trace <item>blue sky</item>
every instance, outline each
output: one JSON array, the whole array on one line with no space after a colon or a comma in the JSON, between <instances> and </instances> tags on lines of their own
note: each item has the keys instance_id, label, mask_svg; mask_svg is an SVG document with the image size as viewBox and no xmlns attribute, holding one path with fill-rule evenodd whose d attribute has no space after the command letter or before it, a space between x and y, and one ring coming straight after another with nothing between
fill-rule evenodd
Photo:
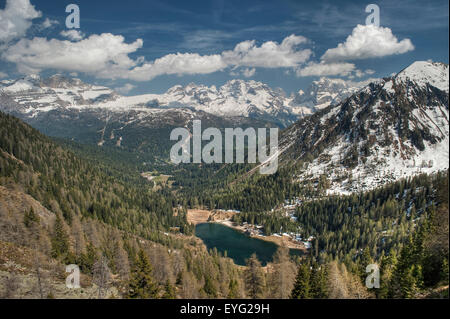
<instances>
[{"instance_id":1,"label":"blue sky","mask_svg":"<svg viewBox=\"0 0 450 319\"><path fill-rule=\"evenodd\" d=\"M127 94L160 93L177 84L194 83L219 86L234 78L261 81L274 88L281 87L288 93L306 88L311 81L321 76L338 77L353 81L357 81L391 75L417 60L430 60L448 63L448 1L382 1L372 2L350 1L197 1L160 1L130 0L126 1L80 0L76 1L16 0L23 6L19 9L7 8L6 0L0 0L0 74L5 78L16 78L25 73L39 73L44 76L56 73L74 74L83 80L116 88L124 87ZM80 39L60 34L68 30L65 25L66 5L76 3L80 9ZM365 27L366 7L370 3L376 3L380 9L380 29L373 30ZM2 20L23 21L14 29L2 28ZM353 48L359 39L366 41L365 47ZM53 57L44 50L56 52ZM243 47L237 51L236 46L241 43ZM352 33L355 39L347 41Z\"/></svg>"}]
</instances>

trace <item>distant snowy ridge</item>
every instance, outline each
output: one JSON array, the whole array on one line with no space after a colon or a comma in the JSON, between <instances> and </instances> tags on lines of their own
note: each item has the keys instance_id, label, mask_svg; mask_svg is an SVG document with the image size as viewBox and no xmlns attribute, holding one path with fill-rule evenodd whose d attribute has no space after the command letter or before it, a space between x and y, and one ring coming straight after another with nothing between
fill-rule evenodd
<instances>
[{"instance_id":1,"label":"distant snowy ridge","mask_svg":"<svg viewBox=\"0 0 450 319\"><path fill-rule=\"evenodd\" d=\"M291 97L290 106L295 110L301 110L310 109L309 114L331 105L337 104L369 83L376 79L370 79L369 81L355 82L348 81L336 78L337 79L323 77L318 80L313 81L306 91L301 90Z\"/></svg>"},{"instance_id":2,"label":"distant snowy ridge","mask_svg":"<svg viewBox=\"0 0 450 319\"><path fill-rule=\"evenodd\" d=\"M78 79L69 78L59 75L55 75L47 79L42 79L38 76L34 75L13 81L9 80L0 81L0 93L5 94L19 105L18 111L34 116L40 112L46 112L57 109L74 109L81 110L94 108L107 110L113 112L124 112L135 110L153 112L157 109L188 108L193 110L206 112L218 116L238 116L258 118L275 122L283 126L287 126L303 116L312 114L317 110L334 103L338 103L360 87L351 87L345 80L323 78L314 82L307 91L308 96L298 93L287 97L283 89L273 89L263 83L255 81L231 80L220 87L191 84L185 86L177 85L169 89L164 94L147 94L132 96L122 96L111 89L106 87L87 84Z\"/></svg>"},{"instance_id":3,"label":"distant snowy ridge","mask_svg":"<svg viewBox=\"0 0 450 319\"><path fill-rule=\"evenodd\" d=\"M61 108L79 107L84 108L92 107L107 101L113 101L120 96L112 90L106 87L87 84L78 79L67 78L60 75L55 75L47 79L42 79L36 75L32 75L16 80L8 80L0 81L0 95L16 103L19 108L16 111L34 116L37 112L46 112Z\"/></svg>"}]
</instances>

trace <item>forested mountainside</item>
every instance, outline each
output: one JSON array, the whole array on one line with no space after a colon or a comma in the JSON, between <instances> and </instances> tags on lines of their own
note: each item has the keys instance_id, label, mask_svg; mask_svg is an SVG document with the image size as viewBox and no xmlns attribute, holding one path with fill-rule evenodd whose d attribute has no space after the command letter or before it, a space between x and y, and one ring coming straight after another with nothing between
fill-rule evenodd
<instances>
[{"instance_id":1,"label":"forested mountainside","mask_svg":"<svg viewBox=\"0 0 450 319\"><path fill-rule=\"evenodd\" d=\"M448 281L445 265L448 261L448 223L443 222L448 218L448 175L421 176L389 185L377 191L346 197L335 197L307 202L295 211L295 215L304 225L305 236L310 234L318 239L310 254L302 258L291 259L286 248L280 248L270 263L263 268L255 256L249 258L245 267L236 266L232 261L213 250L208 252L199 240L189 235L192 227L187 225L183 211L174 211L170 191L148 192L145 199L140 197L149 185L141 184L136 193L137 182L123 180L120 173L129 168L115 170L86 158L59 145L14 117L1 113L0 199L0 276L2 297L13 298L106 298L233 298L237 297L260 298L333 298L442 297L441 287ZM371 291L364 287L364 266L373 259L382 265L383 289ZM82 268L81 290L69 290L64 286L65 264L76 263ZM282 223L278 223L271 215L242 214L241 218L264 225L266 232L276 231ZM328 214L336 209L338 214Z\"/></svg>"},{"instance_id":2,"label":"forested mountainside","mask_svg":"<svg viewBox=\"0 0 450 319\"><path fill-rule=\"evenodd\" d=\"M209 253L191 236L192 226L186 224L185 213L181 210L175 212L172 208L177 206L169 193L160 194L150 191L152 185L138 185L122 180L120 175L100 164L94 164L65 149L14 117L0 113L0 224L1 232L0 236L2 297L77 297L92 298L109 296L122 297L183 297L187 298L208 297L243 296L245 292L239 269L230 261L213 252ZM71 262L81 266L83 289L77 293L65 287L65 265ZM136 292L134 286L139 279L135 276L144 273L148 290ZM230 281L233 289L229 293Z\"/></svg>"},{"instance_id":3,"label":"forested mountainside","mask_svg":"<svg viewBox=\"0 0 450 319\"><path fill-rule=\"evenodd\" d=\"M312 185L330 184L324 191L330 193L348 193L371 189L402 177L423 173L429 173L448 168L448 65L441 63L417 61L394 76L374 81L363 87L352 87L337 80L323 79L314 82L306 93L300 94L292 105L308 104L314 114L305 116L282 132L279 145L281 166L293 166L294 183L310 181ZM250 102L264 108L268 99L278 99L276 92L259 82L233 81L219 89L193 85L175 87L159 97L158 104L147 95L140 97L122 97L108 88L89 85L78 80L55 75L46 80L33 75L19 80L5 80L1 82L0 109L17 116L47 135L117 150L141 171L157 170L173 177L174 185L184 184L194 196L202 196L205 190L224 188L226 184L240 180L251 167L220 165L180 165L174 169L169 162L169 151L172 143L169 139L171 130L176 127L192 128L192 119L200 119L203 127L265 127L274 125L273 121L244 114L238 117L206 110L212 102L216 107ZM211 97L212 92L216 92L221 98ZM200 100L205 107L196 107Z\"/></svg>"},{"instance_id":4,"label":"forested mountainside","mask_svg":"<svg viewBox=\"0 0 450 319\"><path fill-rule=\"evenodd\" d=\"M198 239L188 235L190 228L185 223L183 212L173 213L169 194L147 193L148 202L142 202L131 183L124 181L110 169L82 158L54 142L14 117L0 113L1 132L0 183L0 293L3 298L219 298L253 297L288 298L295 280L296 262L290 258L285 248L279 250L270 264L263 268L255 256L249 258L247 267L239 267L213 250L208 252ZM74 263L81 267L81 290L68 289L65 285L65 264ZM329 278L321 271L320 281L323 287L328 285ZM326 298L327 294L325 288L316 296ZM140 194L145 189L145 185L140 185Z\"/></svg>"},{"instance_id":5,"label":"forested mountainside","mask_svg":"<svg viewBox=\"0 0 450 319\"><path fill-rule=\"evenodd\" d=\"M46 207L53 209L55 213L61 213L64 218L70 221L73 215L89 215L107 223L113 224L127 231L136 231L137 235L155 239L164 237L159 232L175 226L190 231L186 223L185 216L182 212L175 216L172 209L175 199L168 194L164 196L150 191L148 187L141 187L138 192L136 187L131 184L126 184L113 176L105 173L105 168L92 165L75 156L74 153L60 147L39 132L15 118L1 113L0 140L0 146L2 150L2 156L0 164L2 175L7 181L11 181L21 186L25 192L32 196ZM129 228L135 226L137 220L141 226L141 230Z\"/></svg>"}]
</instances>

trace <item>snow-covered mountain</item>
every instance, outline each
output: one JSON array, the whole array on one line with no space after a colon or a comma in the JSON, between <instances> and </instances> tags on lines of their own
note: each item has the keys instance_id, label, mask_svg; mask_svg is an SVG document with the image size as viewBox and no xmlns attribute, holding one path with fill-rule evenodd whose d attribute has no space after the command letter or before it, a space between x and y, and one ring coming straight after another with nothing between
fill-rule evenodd
<instances>
[{"instance_id":1,"label":"snow-covered mountain","mask_svg":"<svg viewBox=\"0 0 450 319\"><path fill-rule=\"evenodd\" d=\"M418 61L414 63L394 76L369 84L338 104L329 106L298 122L283 132L280 144L281 162L305 162L297 175L298 181L308 181L317 182L320 176L326 177L331 185L329 192L345 193L369 189L402 177L448 169L449 165L449 69L447 64Z\"/></svg>"},{"instance_id":2,"label":"snow-covered mountain","mask_svg":"<svg viewBox=\"0 0 450 319\"><path fill-rule=\"evenodd\" d=\"M285 125L291 123L298 118L291 111L289 104L290 100L281 89L274 90L265 84L255 81L232 80L225 83L220 89L213 86L209 87L201 85L190 84L184 87L179 85L170 88L166 93L158 95L145 95L151 99L151 105L165 108L182 107L189 107L219 116L240 116L270 119Z\"/></svg>"},{"instance_id":3,"label":"snow-covered mountain","mask_svg":"<svg viewBox=\"0 0 450 319\"><path fill-rule=\"evenodd\" d=\"M42 79L36 75L32 75L16 80L6 80L0 81L0 100L2 104L6 104L13 108L15 112L26 113L30 116L33 116L40 112L46 112L57 109L80 106L88 107L92 107L99 104L115 100L120 96L113 91L106 87L87 84L76 78L69 78L59 75L55 75L46 79Z\"/></svg>"},{"instance_id":4,"label":"snow-covered mountain","mask_svg":"<svg viewBox=\"0 0 450 319\"><path fill-rule=\"evenodd\" d=\"M185 86L177 85L171 88L162 94L147 94L132 96L122 96L106 87L87 84L78 79L67 78L60 75L55 75L47 79L42 79L38 76L33 75L17 80L8 80L0 81L0 101L8 105L16 111L29 117L34 117L43 112L71 109L84 110L89 109L108 110L112 112L127 112L131 110L138 110L152 112L153 109L173 109L186 108L222 117L245 117L269 121L273 122L282 127L286 127L299 119L331 104L336 104L358 90L363 84L336 79L323 78L313 82L306 92L301 91L288 97L282 89L273 89L263 83L255 81L231 80L220 87L191 84Z\"/></svg>"},{"instance_id":5,"label":"snow-covered mountain","mask_svg":"<svg viewBox=\"0 0 450 319\"><path fill-rule=\"evenodd\" d=\"M282 89L272 89L263 83L255 81L231 80L218 89L214 86L210 87L191 84L184 87L179 85L171 88L165 94L157 95L146 95L152 97L154 104L163 107L180 107L190 106L196 109L220 116L227 115L253 117L261 117L281 119L285 124L295 119L301 118L327 106L338 103L368 83L369 82L354 82L323 77L311 84L305 92L301 90L288 97Z\"/></svg>"},{"instance_id":6,"label":"snow-covered mountain","mask_svg":"<svg viewBox=\"0 0 450 319\"><path fill-rule=\"evenodd\" d=\"M362 87L373 81L354 82L336 78L329 78L323 77L318 80L313 81L306 91L300 90L290 98L292 99L289 104L293 113L310 114L316 111L324 108L330 105L337 104L357 91Z\"/></svg>"},{"instance_id":7,"label":"snow-covered mountain","mask_svg":"<svg viewBox=\"0 0 450 319\"><path fill-rule=\"evenodd\" d=\"M163 94L148 94L133 96L122 96L106 87L87 84L78 79L72 79L57 75L44 79L34 75L13 81L9 80L0 81L0 89L1 101L5 104L13 104L14 111L33 117L40 113L53 110L70 109L84 110L89 109L102 109L114 112L127 112L131 110L152 111L152 109L163 109L186 108L219 116L235 117L239 116L272 121L282 126L286 126L298 119L298 114L291 113L291 99L286 97L282 89L274 90L262 83L254 81L231 80L218 89L214 86L210 87L202 85L190 84L184 87L179 85L173 87ZM306 113L311 113L308 108Z\"/></svg>"}]
</instances>

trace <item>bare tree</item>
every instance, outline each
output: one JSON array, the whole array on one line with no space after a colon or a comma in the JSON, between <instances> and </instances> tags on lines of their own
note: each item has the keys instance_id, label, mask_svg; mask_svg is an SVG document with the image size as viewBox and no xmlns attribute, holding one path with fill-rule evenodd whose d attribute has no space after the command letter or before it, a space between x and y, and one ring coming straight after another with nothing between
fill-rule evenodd
<instances>
[{"instance_id":1,"label":"bare tree","mask_svg":"<svg viewBox=\"0 0 450 319\"><path fill-rule=\"evenodd\" d=\"M363 286L358 277L348 272L344 264L339 264L335 261L330 264L328 269L329 277L329 285L328 283L329 291L329 299L361 299L370 298L371 296L367 289Z\"/></svg>"},{"instance_id":2,"label":"bare tree","mask_svg":"<svg viewBox=\"0 0 450 319\"><path fill-rule=\"evenodd\" d=\"M71 228L71 234L74 241L73 243L74 251L76 256L79 257L84 253L85 253L86 248L86 244L83 232L81 223L79 217L75 214L72 219Z\"/></svg>"},{"instance_id":3,"label":"bare tree","mask_svg":"<svg viewBox=\"0 0 450 319\"><path fill-rule=\"evenodd\" d=\"M263 297L263 293L265 284L264 274L262 270L260 261L257 258L256 254L252 254L250 258L247 260L246 265L247 267L245 271L245 279L246 289L248 294L250 298L255 299Z\"/></svg>"},{"instance_id":4,"label":"bare tree","mask_svg":"<svg viewBox=\"0 0 450 319\"><path fill-rule=\"evenodd\" d=\"M37 281L37 286L40 298L43 299L44 299L43 277L43 275L41 267L41 259L38 253L37 249L36 245L33 254L34 268L36 273Z\"/></svg>"},{"instance_id":5,"label":"bare tree","mask_svg":"<svg viewBox=\"0 0 450 319\"><path fill-rule=\"evenodd\" d=\"M124 281L128 280L130 272L130 266L127 252L123 248L121 243L119 243L117 247L116 253L114 257L117 270L118 273L121 279Z\"/></svg>"},{"instance_id":6,"label":"bare tree","mask_svg":"<svg viewBox=\"0 0 450 319\"><path fill-rule=\"evenodd\" d=\"M105 292L108 289L110 280L111 280L111 273L107 264L106 258L102 255L100 257L94 265L93 268L93 281L98 287L98 299L100 299L104 298Z\"/></svg>"},{"instance_id":7,"label":"bare tree","mask_svg":"<svg viewBox=\"0 0 450 319\"><path fill-rule=\"evenodd\" d=\"M185 299L192 299L199 298L199 290L195 283L196 283L196 281L194 277L188 272L183 271L182 280L182 282L181 297Z\"/></svg>"},{"instance_id":8,"label":"bare tree","mask_svg":"<svg viewBox=\"0 0 450 319\"><path fill-rule=\"evenodd\" d=\"M274 262L272 265L274 269L270 276L270 295L272 298L283 299L288 299L291 293L295 279L296 273L296 269L295 264L290 261L289 250L287 247L279 247L274 256Z\"/></svg>"},{"instance_id":9,"label":"bare tree","mask_svg":"<svg viewBox=\"0 0 450 319\"><path fill-rule=\"evenodd\" d=\"M171 268L169 268L170 264L170 258L167 251L167 248L162 246L155 246L148 250L148 254L153 266L153 274L156 281L162 283L168 280L173 281Z\"/></svg>"}]
</instances>

